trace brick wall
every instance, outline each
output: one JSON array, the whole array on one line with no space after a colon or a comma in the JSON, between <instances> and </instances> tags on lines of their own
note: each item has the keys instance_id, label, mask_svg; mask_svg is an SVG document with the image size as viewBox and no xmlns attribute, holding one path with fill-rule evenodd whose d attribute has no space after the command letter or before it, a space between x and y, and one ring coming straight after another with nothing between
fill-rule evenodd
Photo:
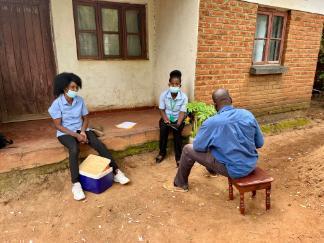
<instances>
[{"instance_id":1,"label":"brick wall","mask_svg":"<svg viewBox=\"0 0 324 243\"><path fill-rule=\"evenodd\" d=\"M231 0L224 4L225 0L201 0L200 5L198 49L196 68L195 99L210 103L212 91L220 87L224 87L230 90L235 106L248 108L258 115L263 115L305 108L309 105L323 26L324 16L297 11L289 11L283 57L283 65L288 67L288 72L284 74L258 76L250 75L249 71L252 61L252 55L258 5L236 0Z\"/></svg>"}]
</instances>

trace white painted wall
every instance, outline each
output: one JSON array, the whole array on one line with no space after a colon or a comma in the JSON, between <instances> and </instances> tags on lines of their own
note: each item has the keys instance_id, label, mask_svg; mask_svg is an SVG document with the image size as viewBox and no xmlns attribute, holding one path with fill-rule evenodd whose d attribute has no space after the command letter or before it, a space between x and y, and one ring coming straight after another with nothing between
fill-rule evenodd
<instances>
[{"instance_id":1,"label":"white painted wall","mask_svg":"<svg viewBox=\"0 0 324 243\"><path fill-rule=\"evenodd\" d=\"M51 0L51 11L57 66L58 72L73 72L79 75L83 81L83 89L79 92L84 98L90 110L102 110L129 107L150 106L155 104L154 93L153 71L154 49L154 37L155 33L154 26L154 0L120 0L117 2L125 2L147 4L147 18L148 46L149 60L78 60L74 26L72 0Z\"/></svg>"},{"instance_id":2,"label":"white painted wall","mask_svg":"<svg viewBox=\"0 0 324 243\"><path fill-rule=\"evenodd\" d=\"M275 7L278 7L293 10L298 10L313 13L324 14L324 0L245 0L243 1L254 3Z\"/></svg>"},{"instance_id":3,"label":"white painted wall","mask_svg":"<svg viewBox=\"0 0 324 243\"><path fill-rule=\"evenodd\" d=\"M183 74L183 89L189 97L193 97L198 28L199 0L112 0L116 2L147 4L147 32L149 60L78 60L74 26L72 0L51 0L51 11L56 59L58 72L73 72L79 75L83 80L83 89L79 92L84 98L90 110L100 110L157 105L160 93L167 88L169 72L174 69L180 69Z\"/></svg>"},{"instance_id":4,"label":"white painted wall","mask_svg":"<svg viewBox=\"0 0 324 243\"><path fill-rule=\"evenodd\" d=\"M199 0L156 0L156 57L154 65L154 88L156 100L158 103L159 94L168 87L169 72L175 69L179 69L182 73L182 84L183 90L191 100L194 96L194 89L195 71L197 50L198 32L199 4Z\"/></svg>"}]
</instances>

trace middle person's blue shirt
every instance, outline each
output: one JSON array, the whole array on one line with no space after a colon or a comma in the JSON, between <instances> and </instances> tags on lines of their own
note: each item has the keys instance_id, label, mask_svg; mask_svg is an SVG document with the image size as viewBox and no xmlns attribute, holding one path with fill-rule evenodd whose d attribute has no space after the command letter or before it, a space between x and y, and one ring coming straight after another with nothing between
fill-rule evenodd
<instances>
[{"instance_id":1,"label":"middle person's blue shirt","mask_svg":"<svg viewBox=\"0 0 324 243\"><path fill-rule=\"evenodd\" d=\"M159 109L164 110L169 119L172 117L174 118L174 121L178 120L179 114L181 112L186 112L187 108L188 98L186 94L180 90L177 94L177 95L174 101L172 97L170 90L166 90L160 95L159 104Z\"/></svg>"}]
</instances>

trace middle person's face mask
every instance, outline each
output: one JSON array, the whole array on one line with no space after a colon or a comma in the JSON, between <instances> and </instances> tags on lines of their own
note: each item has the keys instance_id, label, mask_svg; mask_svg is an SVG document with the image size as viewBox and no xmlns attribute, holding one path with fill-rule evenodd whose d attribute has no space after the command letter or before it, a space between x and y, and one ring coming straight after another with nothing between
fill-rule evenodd
<instances>
[{"instance_id":1,"label":"middle person's face mask","mask_svg":"<svg viewBox=\"0 0 324 243\"><path fill-rule=\"evenodd\" d=\"M173 93L178 93L180 91L180 87L169 87L170 92Z\"/></svg>"}]
</instances>

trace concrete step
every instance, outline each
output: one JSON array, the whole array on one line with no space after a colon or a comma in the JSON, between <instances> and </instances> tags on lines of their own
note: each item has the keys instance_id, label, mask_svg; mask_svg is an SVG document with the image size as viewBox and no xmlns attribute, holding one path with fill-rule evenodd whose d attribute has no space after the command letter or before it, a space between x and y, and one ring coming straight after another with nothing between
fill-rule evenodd
<instances>
[{"instance_id":1,"label":"concrete step","mask_svg":"<svg viewBox=\"0 0 324 243\"><path fill-rule=\"evenodd\" d=\"M0 173L7 172L13 170L21 170L60 162L68 158L68 151L58 141L55 134L56 132L51 120L45 120L29 121L23 122L0 124L0 132L5 134L9 138L14 140L14 144L4 149L0 149ZM146 110L108 112L104 112L93 115L90 115L90 125L96 127L101 127L105 134L101 139L105 143L109 150L116 151L123 151L128 148L159 140L159 129L158 122L160 117L158 109L144 109ZM136 126L130 129L121 129L116 127L116 125L125 121L137 122ZM83 157L90 153L96 153L88 146L82 144L80 148ZM190 136L191 126L186 126L183 132L183 136Z\"/></svg>"}]
</instances>

